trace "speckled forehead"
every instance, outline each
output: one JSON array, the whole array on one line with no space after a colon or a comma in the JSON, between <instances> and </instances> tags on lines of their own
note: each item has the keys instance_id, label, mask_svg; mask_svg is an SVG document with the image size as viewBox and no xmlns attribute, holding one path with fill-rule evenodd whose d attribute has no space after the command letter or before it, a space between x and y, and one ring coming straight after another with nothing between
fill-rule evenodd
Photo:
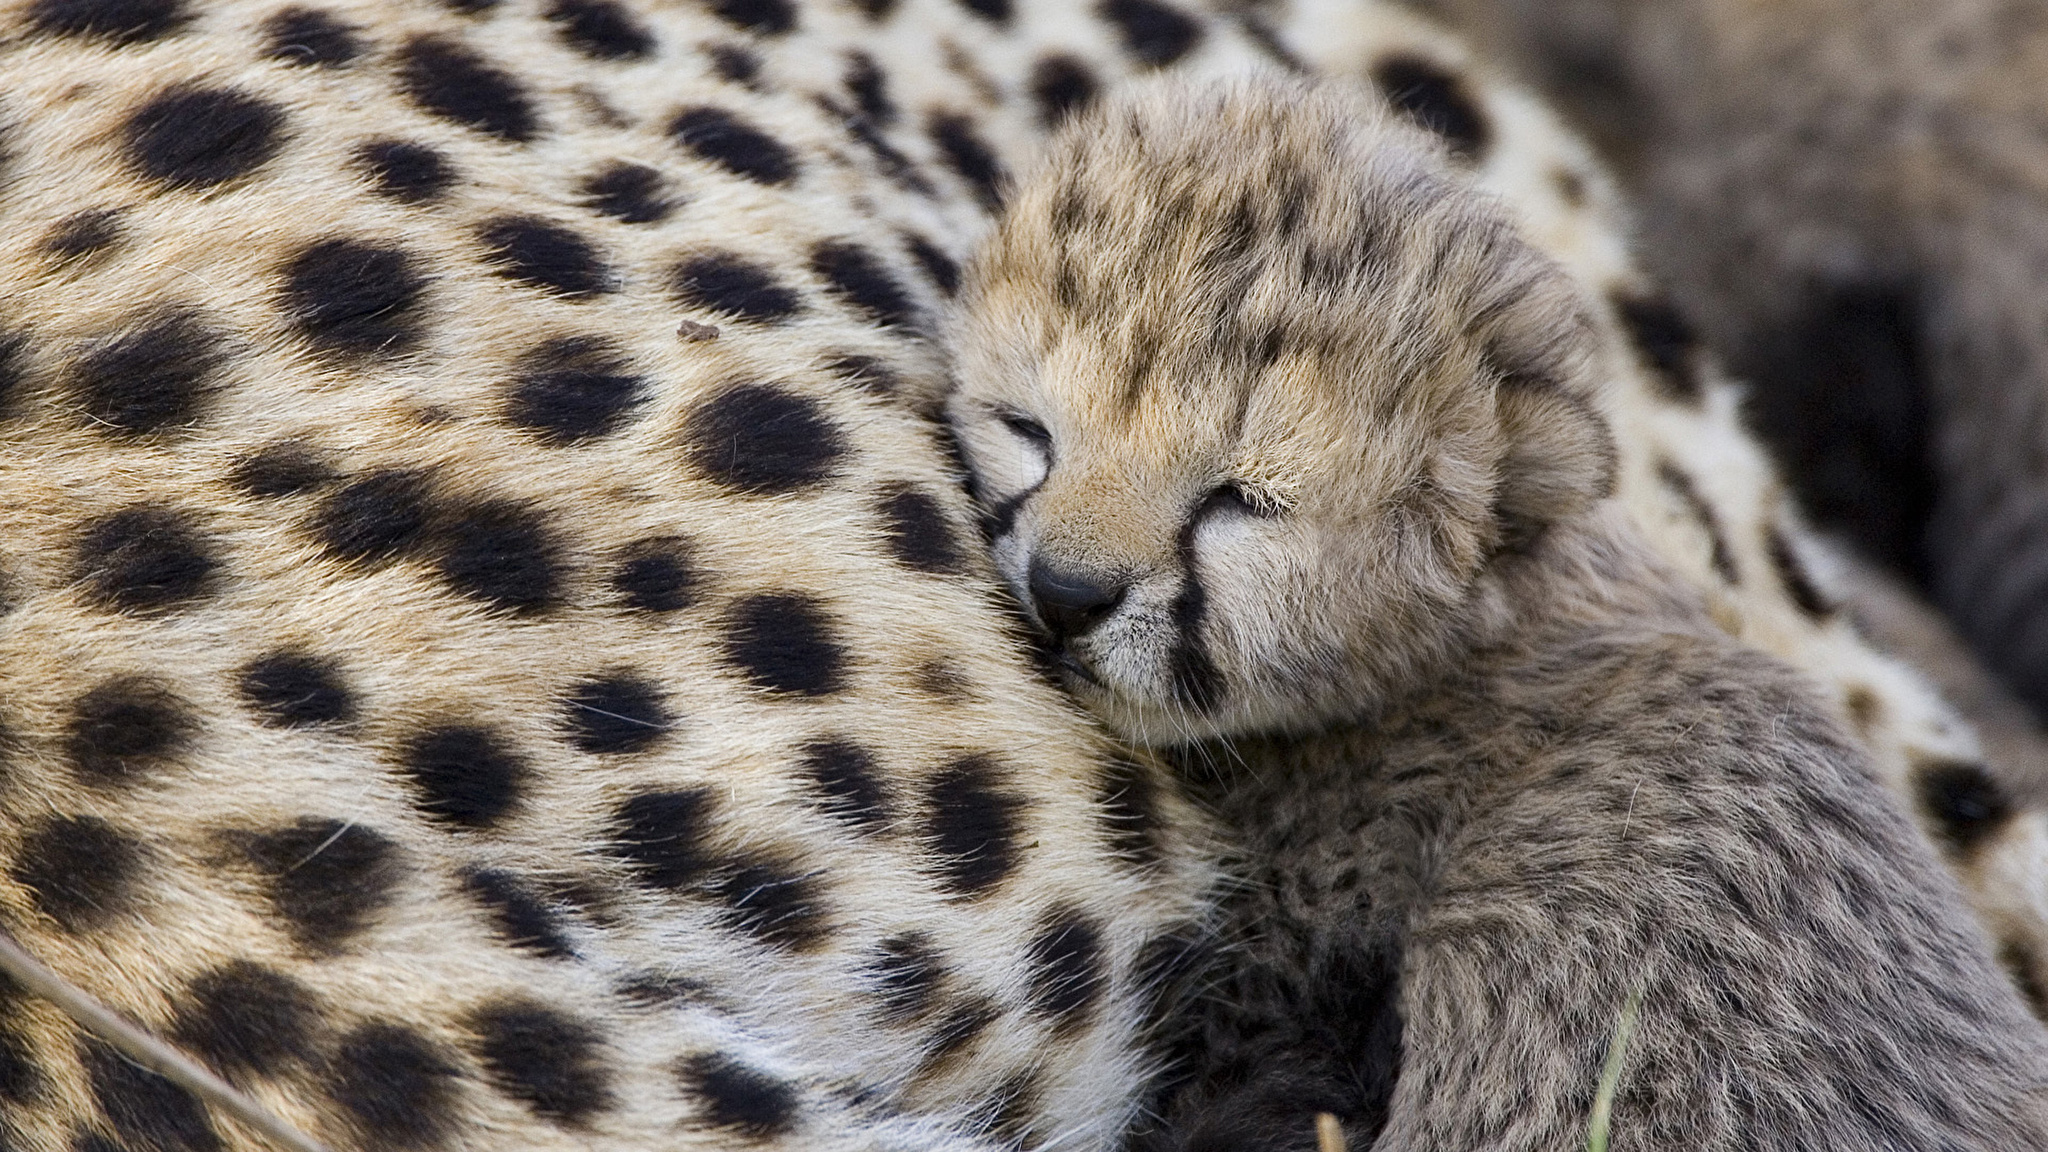
<instances>
[{"instance_id":1,"label":"speckled forehead","mask_svg":"<svg viewBox=\"0 0 2048 1152\"><path fill-rule=\"evenodd\" d=\"M1039 370L1040 388L1071 426L1065 431L1088 442L1093 451L1113 450L1132 459L1168 463L1218 459L1227 454L1242 425L1255 382L1248 375L1187 347L1159 353L1137 371L1115 341L1075 332L1047 351Z\"/></svg>"}]
</instances>

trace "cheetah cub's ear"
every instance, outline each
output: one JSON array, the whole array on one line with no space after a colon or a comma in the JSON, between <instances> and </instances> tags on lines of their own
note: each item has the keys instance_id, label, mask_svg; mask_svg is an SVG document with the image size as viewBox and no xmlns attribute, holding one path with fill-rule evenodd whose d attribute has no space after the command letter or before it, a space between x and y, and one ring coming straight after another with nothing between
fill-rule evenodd
<instances>
[{"instance_id":1,"label":"cheetah cub's ear","mask_svg":"<svg viewBox=\"0 0 2048 1152\"><path fill-rule=\"evenodd\" d=\"M1507 450L1501 462L1497 502L1503 546L1524 547L1548 525L1580 513L1613 493L1618 465L1617 452L1605 420L1594 407L1598 396L1594 334L1576 287L1559 268L1539 256L1517 295L1477 328L1499 380L1495 403Z\"/></svg>"},{"instance_id":2,"label":"cheetah cub's ear","mask_svg":"<svg viewBox=\"0 0 2048 1152\"><path fill-rule=\"evenodd\" d=\"M1595 402L1600 359L1574 283L1521 238L1501 207L1452 169L1434 140L1395 119L1356 87L1254 77L1221 84L1166 79L1133 86L1069 123L973 261L949 333L958 381L947 412L993 526L995 562L1082 699L1129 737L1154 744L1310 726L1362 715L1423 680L1502 617L1504 566L1546 530L1605 496L1615 463Z\"/></svg>"}]
</instances>

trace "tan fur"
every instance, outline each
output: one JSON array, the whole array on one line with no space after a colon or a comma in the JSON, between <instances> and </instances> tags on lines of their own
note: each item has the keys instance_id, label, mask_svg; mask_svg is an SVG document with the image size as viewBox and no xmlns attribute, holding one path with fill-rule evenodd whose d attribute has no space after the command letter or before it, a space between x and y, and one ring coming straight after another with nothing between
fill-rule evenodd
<instances>
[{"instance_id":1,"label":"tan fur","mask_svg":"<svg viewBox=\"0 0 2048 1152\"><path fill-rule=\"evenodd\" d=\"M746 24L751 5L155 2L103 5L26 0L0 8L0 336L22 337L0 405L0 919L42 958L120 1011L220 1065L257 1097L334 1148L972 1148L1002 1140L1078 1149L1109 1145L1139 1105L1146 981L1209 902L1204 824L1165 781L1126 763L1029 669L927 414L947 379L925 335L945 293L911 241L958 259L983 233L1004 174L1029 164L1057 116L1044 79L1081 75L1103 90L1157 69L1215 77L1298 60L1350 73L1391 51L1453 52L1441 35L1385 6L1351 3L1264 20L1183 10L1189 40L1146 40L1090 2L1023 3L1001 24L952 0L792 5L789 28ZM129 1078L45 1004L8 996L0 1006L0 1144L28 1149L256 1147L253 1136ZM1599 173L1533 102L1474 76L1499 130L1481 169L1570 261L1619 259ZM313 346L281 295L289 261L332 236L399 247L421 262L421 296L358 318L416 318L416 342L334 356ZM211 186L168 182L136 164L126 141L138 107L181 84L246 93L282 112L275 150ZM827 475L776 495L746 495L713 475L736 459L702 440L707 403L751 382L804 399L846 439ZM167 314L187 307L221 337L191 406L142 431L120 432L78 369ZM517 422L515 393L543 341L600 338L644 389L614 430L565 445ZM221 562L196 597L157 606L109 604L110 558L81 546L88 524L137 504L182 515ZM845 684L813 699L749 682L727 649L747 597L786 591L816 598L843 642ZM448 721L488 726L527 769L517 803L488 828L453 823L427 806L405 761L421 731ZM488 526L508 498L540 520L558 580L540 605L517 611L453 587L451 526ZM414 36L464 47L515 84L534 115L525 143L429 110L397 89ZM435 516L397 557L349 561L317 538L322 514L346 485L393 466L430 471ZM1650 493L1627 463L1666 438L1728 453L1727 486L1706 491L1751 564L1771 482L1723 411L1622 432L1623 493ZM652 886L620 845L620 805L645 791L703 789L714 798L703 872ZM85 699L111 683L190 722L122 783L80 772L75 741ZM948 847L933 787L976 752L1017 807L1008 871L978 897L942 880L988 846L971 822ZM589 295L569 296L505 276L478 231L505 214L539 217L589 242L603 273ZM282 649L333 660L355 714L297 726L274 723L246 697L249 668ZM579 684L622 670L657 687L670 723L635 752L576 748ZM544 1034L525 1052L602 1108L551 1106L487 1059L495 1009L538 1005L584 1027L587 1043ZM715 252L741 257L796 294L792 316L748 321L677 292L676 265ZM782 184L748 178L688 148L668 129L678 110L720 108L785 147L796 171ZM1883 713L1866 735L1886 766L1970 741L1898 670L1870 683ZM679 1060L719 1052L793 1093L777 1123L732 1124L679 1075ZM866 749L884 816L870 829L822 799L804 748L826 739ZM638 609L617 582L642 542L682 536L699 579L681 608ZM860 245L901 293L911 317L887 326L818 271L819 241ZM385 139L434 149L454 173L440 193L410 203L382 193L358 149ZM1070 989L1046 925L1071 908L1099 929L1101 982L1069 1023L1043 1006ZM1770 641L1833 685L1864 684L1869 651L1844 632L1797 625ZM950 571L908 564L885 505L909 485L960 547ZM622 160L651 170L669 213L637 223L600 212L588 178ZM890 1008L882 942L922 936L945 966L926 1007ZM329 472L290 494L259 496L235 476L253 454L290 441ZM480 867L507 874L574 956L538 952L531 924L506 924L464 878ZM830 929L809 949L764 942L745 917L792 888ZM132 872L95 858L40 872L76 815L98 819L137 852ZM311 943L278 894L312 891L368 901L357 928ZM645 55L595 56L574 46L575 16L602 8L649 35ZM305 7L342 25L355 54L321 63L306 36L273 25ZM1727 594L1750 623L1792 611L1768 580ZM1595 194L1590 209L1564 206L1547 181L1554 165L1572 164ZM411 1070L373 1043L408 1028L432 1058ZM1972 859L1999 862L2032 895L2048 869L1989 849ZM869 110L854 83L865 58L886 100ZM1667 552L1689 564L1697 530L1680 523ZM2037 905L2018 900L2014 931L2038 931ZM346 928L347 899L311 920ZM975 793L953 815L985 816L991 801ZM355 831L389 842L378 864Z\"/></svg>"},{"instance_id":2,"label":"tan fur","mask_svg":"<svg viewBox=\"0 0 2048 1152\"><path fill-rule=\"evenodd\" d=\"M2037 129L2048 109L2038 94L2048 61L2048 22L2029 0L1967 0L1937 4L1820 0L1762 5L1701 0L1439 0L1419 5L1447 15L1587 125L1643 203L1642 257L1734 365L1754 378L1753 419L1789 466L1826 528L1928 588L1980 656L2040 718L2048 702L2037 545L2045 503L2035 464L2048 431L2038 265L2048 238L2048 161ZM2020 780L2043 770L2038 755L2011 766Z\"/></svg>"},{"instance_id":3,"label":"tan fur","mask_svg":"<svg viewBox=\"0 0 2048 1152\"><path fill-rule=\"evenodd\" d=\"M1202 86L1165 81L1124 94L1063 133L974 263L955 336L962 381L949 410L997 526L997 564L1048 634L1071 687L1128 736L1171 745L1229 828L1246 884L1227 901L1221 959L1188 1008L1187 1079L1169 1103L1161 1143L1184 1148L1312 1148L1316 1112L1332 1111L1378 1148L1581 1147L1606 1041L1633 990L1646 1025L1630 1040L1612 1146L1805 1149L2008 1148L2048 1141L2048 1045L1892 796L1796 673L1731 641L1694 588L1656 560L1620 501L1595 395L1620 359L1581 312L1576 282L1521 241L1507 216L1448 169L1429 142L1333 87L1268 81Z\"/></svg>"},{"instance_id":4,"label":"tan fur","mask_svg":"<svg viewBox=\"0 0 2048 1152\"><path fill-rule=\"evenodd\" d=\"M1622 462L1617 492L1659 553L1703 593L1716 622L1733 635L1798 667L1822 685L1826 701L1868 746L1883 778L1907 800L1935 842L1951 855L1972 902L2000 936L2000 954L2024 989L2048 989L2048 813L2013 796L2038 769L2028 763L1987 758L1970 724L1922 676L1860 637L1847 613L1837 610L1854 592L1844 557L1808 530L1776 469L1744 426L1744 390L1701 347L1678 342L1676 373L1661 370L1641 351L1614 367L1605 397ZM1306 65L1331 75L1360 75L1388 58L1423 59L1441 67L1492 130L1483 153L1468 160L1473 178L1497 195L1537 245L1566 266L1603 304L1592 312L1623 343L1618 301L1660 299L1626 247L1635 223L1589 148L1525 91L1498 81L1465 44L1405 10L1374 22L1346 23L1344 0L1290 0L1256 9L1282 29L1317 27L1322 34L1286 37ZM1525 9L1545 33L1574 34L1593 7L1543 5ZM1484 40L1512 60L1530 42ZM1937 784L1947 779L1967 781L1968 804ZM1727 149L1704 145L1694 153L1706 164ZM1628 136L1639 143L1664 137L1640 127ZM1759 274L1751 285L1759 290L1773 278Z\"/></svg>"}]
</instances>

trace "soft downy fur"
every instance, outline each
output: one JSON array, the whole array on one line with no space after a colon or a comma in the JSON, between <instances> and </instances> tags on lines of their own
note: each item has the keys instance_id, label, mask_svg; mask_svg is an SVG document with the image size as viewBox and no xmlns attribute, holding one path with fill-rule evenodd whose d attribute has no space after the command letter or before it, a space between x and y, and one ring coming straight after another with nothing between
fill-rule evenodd
<instances>
[{"instance_id":1,"label":"soft downy fur","mask_svg":"<svg viewBox=\"0 0 2048 1152\"><path fill-rule=\"evenodd\" d=\"M0 10L0 352L0 919L21 942L112 1008L176 1042L331 1148L1098 1148L1117 1139L1151 1067L1141 1042L1149 984L1208 905L1205 827L1168 779L1119 754L1029 665L997 583L967 538L970 511L927 415L947 376L926 335L967 252L1060 119L1133 76L1281 67L1405 79L1393 102L1460 144L1462 162L1584 283L1634 284L1603 169L1536 99L1494 79L1442 30L1384 3L1332 0L1254 15L1154 0L653 3L631 0L25 0ZM1702 590L1717 624L1801 667L1945 844L1973 906L2026 974L2048 953L2048 842L2039 810L1997 803L1969 726L1828 609L1828 574L1711 372L1694 401L1666 394L1656 359L1615 366L1619 490L1664 559ZM28 1149L249 1149L256 1137L90 1043L47 1003L0 994L0 1146Z\"/></svg>"},{"instance_id":2,"label":"soft downy fur","mask_svg":"<svg viewBox=\"0 0 2048 1152\"><path fill-rule=\"evenodd\" d=\"M1166 1101L1158 1145L1187 1149L1312 1148L1314 1112L1338 1113L1355 1142L1385 1149L1565 1149L1583 1146L1596 1081L1625 1004L1640 1003L1615 1109L1612 1148L2005 1150L2048 1142L2048 1041L1999 971L1946 876L1855 745L1795 672L1729 639L1693 589L1656 559L1613 494L1616 462L1598 395L1615 359L1571 278L1520 239L1506 215L1447 168L1437 147L1353 95L1296 81L1250 80L1212 87L1165 81L1116 97L1062 134L971 266L953 341L960 381L948 409L990 517L998 568L1039 625L1070 688L1127 737L1168 746L1231 836L1242 885L1226 902L1218 968L1192 980L1182 1082Z\"/></svg>"},{"instance_id":3,"label":"soft downy fur","mask_svg":"<svg viewBox=\"0 0 2048 1152\"><path fill-rule=\"evenodd\" d=\"M1757 426L1779 451L1823 523L1930 590L1982 656L2041 717L2048 716L2048 500L2041 464L2048 442L2048 148L2048 101L2048 16L2034 0L1816 0L1765 5L1728 0L1436 0L1418 5L1451 17L1503 60L1515 63L1596 132L1643 203L1643 257L1740 371L1755 380Z\"/></svg>"}]
</instances>

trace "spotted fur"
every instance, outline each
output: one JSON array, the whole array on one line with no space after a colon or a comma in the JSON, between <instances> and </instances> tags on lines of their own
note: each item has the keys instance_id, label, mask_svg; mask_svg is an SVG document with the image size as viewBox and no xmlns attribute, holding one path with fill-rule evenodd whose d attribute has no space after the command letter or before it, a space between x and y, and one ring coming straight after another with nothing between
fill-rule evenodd
<instances>
[{"instance_id":1,"label":"spotted fur","mask_svg":"<svg viewBox=\"0 0 2048 1152\"><path fill-rule=\"evenodd\" d=\"M1456 19L1590 125L1644 197L1643 255L1737 368L1755 380L1751 413L1822 524L1930 594L2036 718L2048 715L2048 594L2036 553L2048 510L2035 465L2048 430L2038 268L2048 235L2039 207L2048 188L2036 78L2048 57L2048 19L2028 0L1966 0L1938 5L1844 0L1756 8L1681 0L1576 0L1566 5L1505 0L1427 0L1421 5Z\"/></svg>"},{"instance_id":2,"label":"spotted fur","mask_svg":"<svg viewBox=\"0 0 2048 1152\"><path fill-rule=\"evenodd\" d=\"M1167 748L1225 826L1243 884L1224 900L1217 961L1189 977L1182 1074L1149 1145L1181 1149L1316 1148L1318 1113L1335 1114L1353 1141L1379 1148L1573 1148L1587 1142L1603 1065L1619 1069L1610 1147L1855 1150L2032 1147L2048 1139L2048 1043L1900 803L1801 677L1718 628L1697 589L1657 560L1615 494L1617 459L1597 399L1613 365L1628 361L1568 273L1530 248L1496 204L1445 163L1443 151L1348 88L1267 79L1204 85L1171 80L1123 91L1061 133L969 270L955 342L962 382L948 406L983 497L1010 509L994 555L1079 696L1120 732ZM1922 799L1961 848L2014 815L1981 773L1960 765L1921 773Z\"/></svg>"},{"instance_id":3,"label":"spotted fur","mask_svg":"<svg viewBox=\"0 0 2048 1152\"><path fill-rule=\"evenodd\" d=\"M1437 35L1381 7L1215 14L1169 0L626 3L622 0L17 0L0 10L0 438L0 921L56 969L334 1148L1105 1146L1134 1114L1147 1073L1144 987L1172 968L1213 874L1202 822L1149 764L1116 754L1036 671L985 559L931 413L947 377L930 337L966 254L1049 128L1135 75L1298 66L1388 77L1413 115L1484 140L1472 162L1516 190L1563 170L1606 204L1598 172L1525 101L1470 70ZM79 1034L49 1006L10 992L0 1004L0 1143L32 1149L255 1147L253 1137ZM1904 673L1857 674L1883 707L1869 738L1890 765L1925 747L1967 764L1967 733L1927 736L1935 712ZM1762 562L1759 508L1703 482L1742 566ZM1868 657L1850 637L1797 624L1779 645L1810 668ZM1517 197L1604 254L1611 229L1536 190ZM1970 860L2005 867L2023 808L1976 839ZM1422 52L1449 80L1379 66ZM1448 93L1478 100L1474 118L1432 112ZM2011 940L2039 923L2021 899Z\"/></svg>"}]
</instances>

